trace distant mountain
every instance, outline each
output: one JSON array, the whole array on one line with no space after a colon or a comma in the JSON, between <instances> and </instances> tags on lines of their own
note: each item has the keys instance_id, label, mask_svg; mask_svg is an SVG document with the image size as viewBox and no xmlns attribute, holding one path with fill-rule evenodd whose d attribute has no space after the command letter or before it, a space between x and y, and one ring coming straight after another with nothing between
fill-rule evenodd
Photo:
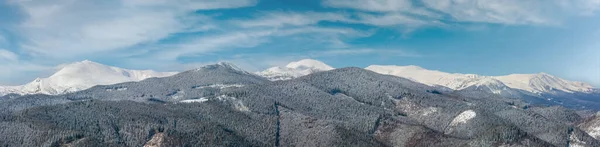
<instances>
[{"instance_id":1,"label":"distant mountain","mask_svg":"<svg viewBox=\"0 0 600 147\"><path fill-rule=\"evenodd\" d=\"M154 77L164 77L176 74L176 72L157 72L149 70L133 70L125 69L104 65L86 60L85 61L77 62L66 65L60 70L48 78L39 78L27 84L19 86L4 86L0 87L0 96L11 94L27 95L30 94L43 94L54 95L74 92L86 89L96 85L107 85L125 82L138 81Z\"/></svg>"},{"instance_id":2,"label":"distant mountain","mask_svg":"<svg viewBox=\"0 0 600 147\"><path fill-rule=\"evenodd\" d=\"M585 83L568 81L545 73L533 74L515 74L504 76L483 76L472 74L456 74L424 69L416 66L372 65L366 68L367 69L378 73L404 77L429 85L438 85L447 87L456 90L460 90L475 85L494 85L498 88L493 91L502 91L506 86L515 89L522 90L536 94L562 92L574 93L579 92L587 93L592 92L593 88L591 85Z\"/></svg>"},{"instance_id":3,"label":"distant mountain","mask_svg":"<svg viewBox=\"0 0 600 147\"><path fill-rule=\"evenodd\" d=\"M511 88L519 89L538 94L545 93L554 93L558 92L575 93L588 93L592 92L594 87L586 83L569 81L544 73L537 74L510 74L512 75L493 77L501 81Z\"/></svg>"},{"instance_id":4,"label":"distant mountain","mask_svg":"<svg viewBox=\"0 0 600 147\"><path fill-rule=\"evenodd\" d=\"M515 74L504 76L485 76L473 74L468 74L448 73L434 70L430 70L415 66L375 65L370 65L366 69L381 74L396 76L401 77L430 86L436 87L436 91L440 92L449 93L453 92L463 95L468 94L481 95L481 92L512 98L518 98L534 104L553 105L562 105L570 108L587 109L600 109L600 91L586 83L569 81L545 73L533 74ZM273 67L257 74L272 80L288 80L311 74L317 72L333 70L333 68L322 62L310 59L307 59L289 63L286 67Z\"/></svg>"},{"instance_id":5,"label":"distant mountain","mask_svg":"<svg viewBox=\"0 0 600 147\"><path fill-rule=\"evenodd\" d=\"M333 70L334 68L320 61L315 60L311 59L303 59L303 60L292 62L283 67L277 66L279 67L273 67L261 72L257 72L256 74L260 75L269 79L270 80L274 81L281 80L287 80L310 74L316 72L324 71Z\"/></svg>"},{"instance_id":6,"label":"distant mountain","mask_svg":"<svg viewBox=\"0 0 600 147\"><path fill-rule=\"evenodd\" d=\"M447 87L454 90L463 95L469 93L477 95L473 91L492 93L500 96L521 99L529 103L543 105L562 105L570 108L585 109L591 109L600 110L600 93L590 85L585 83L569 81L545 73L533 74L513 74L505 76L484 76L472 74L467 74L447 73L439 71L424 69L420 67L414 66L376 65L370 65L367 69L378 73L402 77L406 78L432 86L440 86Z\"/></svg>"}]
</instances>

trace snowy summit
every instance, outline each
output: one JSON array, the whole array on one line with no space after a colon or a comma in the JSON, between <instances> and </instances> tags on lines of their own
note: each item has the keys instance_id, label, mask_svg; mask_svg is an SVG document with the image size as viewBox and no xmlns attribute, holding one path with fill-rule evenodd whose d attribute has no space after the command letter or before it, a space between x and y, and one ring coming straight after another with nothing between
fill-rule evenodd
<instances>
[{"instance_id":1,"label":"snowy summit","mask_svg":"<svg viewBox=\"0 0 600 147\"><path fill-rule=\"evenodd\" d=\"M313 73L323 71L333 70L334 68L320 61L311 59L305 59L298 61L289 63L284 67L279 66L275 67L272 67L264 71L260 72L257 73L257 74L267 78L270 80L274 81L281 80L287 80L295 78Z\"/></svg>"}]
</instances>

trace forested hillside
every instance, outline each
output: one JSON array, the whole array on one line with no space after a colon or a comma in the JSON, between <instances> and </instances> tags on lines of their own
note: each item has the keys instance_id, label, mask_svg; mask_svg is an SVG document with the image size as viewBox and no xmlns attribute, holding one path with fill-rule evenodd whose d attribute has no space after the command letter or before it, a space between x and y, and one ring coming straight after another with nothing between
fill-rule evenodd
<instances>
[{"instance_id":1,"label":"forested hillside","mask_svg":"<svg viewBox=\"0 0 600 147\"><path fill-rule=\"evenodd\" d=\"M142 146L146 145L163 146L578 146L600 146L600 141L589 135L594 129L594 115L588 116L563 107L549 107L530 105L524 101L476 91L462 92L448 92L444 88L432 87L395 76L384 75L358 68L345 68L319 72L290 80L273 82L259 76L240 70L229 64L215 64L163 78L153 78L142 81L100 86L74 93L56 96L40 95L30 95L19 97L3 97L0 101L0 145L7 146Z\"/></svg>"}]
</instances>

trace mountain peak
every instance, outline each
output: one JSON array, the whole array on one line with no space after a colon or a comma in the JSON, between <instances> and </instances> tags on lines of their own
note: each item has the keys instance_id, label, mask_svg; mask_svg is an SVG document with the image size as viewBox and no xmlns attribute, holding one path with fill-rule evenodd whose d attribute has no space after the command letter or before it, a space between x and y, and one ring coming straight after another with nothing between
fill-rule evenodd
<instances>
[{"instance_id":1,"label":"mountain peak","mask_svg":"<svg viewBox=\"0 0 600 147\"><path fill-rule=\"evenodd\" d=\"M87 59L82 61L76 62L75 62L65 65L65 67L72 66L108 66L97 62L96 62L89 60L88 61Z\"/></svg>"},{"instance_id":2,"label":"mountain peak","mask_svg":"<svg viewBox=\"0 0 600 147\"><path fill-rule=\"evenodd\" d=\"M283 80L287 80L295 78L317 72L324 71L333 70L334 68L320 61L312 59L304 59L298 61L292 62L288 64L284 67L278 66L269 68L266 70L261 72L257 72L257 74L267 78L272 81Z\"/></svg>"},{"instance_id":3,"label":"mountain peak","mask_svg":"<svg viewBox=\"0 0 600 147\"><path fill-rule=\"evenodd\" d=\"M292 62L286 65L287 68L300 69L311 69L326 70L330 70L334 69L334 68L320 61L312 59L303 59L298 61Z\"/></svg>"},{"instance_id":4,"label":"mountain peak","mask_svg":"<svg viewBox=\"0 0 600 147\"><path fill-rule=\"evenodd\" d=\"M228 70L240 72L246 74L250 74L250 73L246 71L241 68L240 68L234 64L229 62L219 62L215 64L206 65L202 67L197 69L196 71L206 70L206 69L210 70L215 69L226 69Z\"/></svg>"},{"instance_id":5,"label":"mountain peak","mask_svg":"<svg viewBox=\"0 0 600 147\"><path fill-rule=\"evenodd\" d=\"M84 60L79 62L82 63L97 63L92 61L91 61L87 59Z\"/></svg>"},{"instance_id":6,"label":"mountain peak","mask_svg":"<svg viewBox=\"0 0 600 147\"><path fill-rule=\"evenodd\" d=\"M68 64L62 67L59 71L52 75L53 76L69 75L78 74L91 74L105 71L109 71L120 70L117 68L102 64L88 60L83 60L85 61L76 62Z\"/></svg>"}]
</instances>

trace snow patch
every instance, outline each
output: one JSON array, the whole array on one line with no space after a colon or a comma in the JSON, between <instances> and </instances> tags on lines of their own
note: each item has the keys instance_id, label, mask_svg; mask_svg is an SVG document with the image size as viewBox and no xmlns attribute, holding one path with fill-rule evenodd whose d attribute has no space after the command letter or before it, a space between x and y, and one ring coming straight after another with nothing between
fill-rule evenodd
<instances>
[{"instance_id":1,"label":"snow patch","mask_svg":"<svg viewBox=\"0 0 600 147\"><path fill-rule=\"evenodd\" d=\"M467 121L468 121L476 117L476 112L475 112L472 110L467 110L461 113L453 119L453 120L450 124L450 126L458 126L456 125L467 123Z\"/></svg>"},{"instance_id":2,"label":"snow patch","mask_svg":"<svg viewBox=\"0 0 600 147\"><path fill-rule=\"evenodd\" d=\"M424 116L428 116L430 114L434 113L438 111L438 109L434 107L429 107L423 110L422 111L422 115Z\"/></svg>"},{"instance_id":3,"label":"snow patch","mask_svg":"<svg viewBox=\"0 0 600 147\"><path fill-rule=\"evenodd\" d=\"M245 105L242 101L237 99L237 98L225 95L219 95L221 96L217 96L217 99L221 101L227 101L231 102L236 110L246 112L250 112L250 109L246 106Z\"/></svg>"},{"instance_id":4,"label":"snow patch","mask_svg":"<svg viewBox=\"0 0 600 147\"><path fill-rule=\"evenodd\" d=\"M171 94L167 95L168 96L173 99L179 99L184 97L185 95L185 91L181 90L179 90Z\"/></svg>"},{"instance_id":5,"label":"snow patch","mask_svg":"<svg viewBox=\"0 0 600 147\"><path fill-rule=\"evenodd\" d=\"M586 142L584 141L582 141L576 136L572 134L569 134L570 137L569 138L570 142L569 140L569 146L572 147L584 147L586 146Z\"/></svg>"},{"instance_id":6,"label":"snow patch","mask_svg":"<svg viewBox=\"0 0 600 147\"><path fill-rule=\"evenodd\" d=\"M151 140L149 140L146 144L145 143L143 147L161 147L164 142L165 138L164 140L165 136L164 133L157 133L152 136Z\"/></svg>"},{"instance_id":7,"label":"snow patch","mask_svg":"<svg viewBox=\"0 0 600 147\"><path fill-rule=\"evenodd\" d=\"M597 127L593 127L585 129L583 130L587 130L585 131L591 136L596 139L600 139L600 126L595 126Z\"/></svg>"},{"instance_id":8,"label":"snow patch","mask_svg":"<svg viewBox=\"0 0 600 147\"><path fill-rule=\"evenodd\" d=\"M202 103L208 101L208 99L206 98L201 98L197 99L192 99L179 101L182 103Z\"/></svg>"},{"instance_id":9,"label":"snow patch","mask_svg":"<svg viewBox=\"0 0 600 147\"><path fill-rule=\"evenodd\" d=\"M211 88L226 89L227 88L237 88L244 87L244 85L240 84L212 84L214 85L202 86L194 87L194 89L198 89Z\"/></svg>"}]
</instances>

